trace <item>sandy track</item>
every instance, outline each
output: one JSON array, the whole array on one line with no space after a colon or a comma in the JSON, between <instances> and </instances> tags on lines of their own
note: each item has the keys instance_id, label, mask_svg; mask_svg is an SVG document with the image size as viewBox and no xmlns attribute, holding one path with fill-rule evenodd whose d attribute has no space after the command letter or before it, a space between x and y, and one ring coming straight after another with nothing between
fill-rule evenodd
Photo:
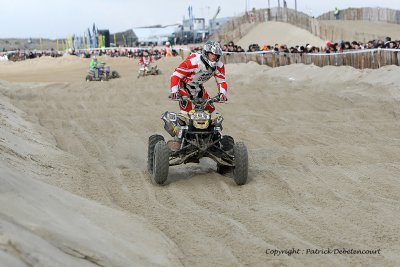
<instances>
[{"instance_id":1,"label":"sandy track","mask_svg":"<svg viewBox=\"0 0 400 267\"><path fill-rule=\"evenodd\" d=\"M250 63L227 66L229 93L229 104L216 107L225 115L225 133L245 142L249 151L249 183L241 187L236 186L230 177L218 175L213 161L205 160L199 165L192 164L171 168L167 186L153 186L146 172L147 137L153 133L164 133L160 116L164 110L177 110L176 104L167 100L169 75L180 59L171 59L158 62L165 75L136 79L137 66L127 59L106 61L123 75L121 79L100 83L85 83L81 74L89 62L72 58L55 64L51 59L40 59L42 67L40 74L29 71L31 62L3 64L0 79L31 81L36 83L9 84L2 92L18 108L25 111L29 120L40 125L44 135L53 140L58 148L75 158L80 163L51 159L66 169L62 179L55 173L43 178L47 182L79 195L99 202L115 209L138 215L163 232L179 249L181 262L186 266L288 265L292 266L327 265L398 265L399 263L400 184L398 180L400 176L399 91L399 67L390 67L373 71L361 71L349 68L319 68L310 66L296 65L275 69ZM265 249L288 249L292 248L307 249L329 248L382 249L382 255L312 255L278 256L266 255ZM53 71L69 73L62 78L52 76ZM23 78L18 79L18 71L27 68ZM214 92L213 83L208 83L209 91Z\"/></svg>"}]
</instances>

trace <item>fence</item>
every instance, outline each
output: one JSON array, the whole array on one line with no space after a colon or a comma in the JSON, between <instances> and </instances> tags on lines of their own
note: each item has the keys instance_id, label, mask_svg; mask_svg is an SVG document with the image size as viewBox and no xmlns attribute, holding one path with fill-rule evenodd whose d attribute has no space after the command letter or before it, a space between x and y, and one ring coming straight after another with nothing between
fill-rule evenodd
<instances>
[{"instance_id":1,"label":"fence","mask_svg":"<svg viewBox=\"0 0 400 267\"><path fill-rule=\"evenodd\" d=\"M291 9L285 8L273 8L271 9L264 9L254 10L250 12L245 13L243 16L237 17L226 23L212 36L209 38L211 39L220 41L222 43L226 43L230 41L237 41L240 39L259 23L272 20L277 21L287 22L310 31L311 31L311 23L308 15L301 12L297 12Z\"/></svg>"},{"instance_id":2,"label":"fence","mask_svg":"<svg viewBox=\"0 0 400 267\"><path fill-rule=\"evenodd\" d=\"M354 20L373 21L377 21L398 24L400 24L400 11L386 8L349 8L344 10L340 11L339 18L343 20ZM336 19L333 14L333 12L327 12L318 17L318 19L323 20L334 20Z\"/></svg>"},{"instance_id":3,"label":"fence","mask_svg":"<svg viewBox=\"0 0 400 267\"><path fill-rule=\"evenodd\" d=\"M225 64L234 63L246 63L250 61L254 61L262 65L267 65L271 67L278 67L287 65L300 63L307 64L313 64L320 67L331 65L336 66L350 66L359 69L366 69L364 68L376 69L386 65L395 65L399 66L400 58L400 49L372 49L370 50L364 50L349 52L326 54L302 54L298 53L294 54L269 52L265 53L241 53L225 54L222 56L222 60Z\"/></svg>"},{"instance_id":4,"label":"fence","mask_svg":"<svg viewBox=\"0 0 400 267\"><path fill-rule=\"evenodd\" d=\"M277 21L289 23L295 26L306 30L318 37L324 40L343 40L348 34L342 30L332 25L327 24L324 20L335 20L333 12L326 13L317 18L311 17L304 13L292 9L279 7L277 8L254 10L232 20L221 27L211 38L227 44L230 40L235 42L239 40L249 31L259 23L270 21ZM377 21L400 24L400 11L384 8L351 8L341 11L340 18L346 20L354 20ZM385 37L379 33L375 34L352 32L347 33L353 36L353 38L347 37L350 39L364 42L375 39L381 39Z\"/></svg>"}]
</instances>

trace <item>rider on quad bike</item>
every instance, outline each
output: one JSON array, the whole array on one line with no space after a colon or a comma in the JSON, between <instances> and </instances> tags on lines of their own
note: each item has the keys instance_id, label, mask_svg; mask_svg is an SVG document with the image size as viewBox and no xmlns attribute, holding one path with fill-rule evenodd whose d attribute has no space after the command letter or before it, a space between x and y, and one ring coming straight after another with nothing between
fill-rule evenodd
<instances>
[{"instance_id":1,"label":"rider on quad bike","mask_svg":"<svg viewBox=\"0 0 400 267\"><path fill-rule=\"evenodd\" d=\"M91 62L90 61L89 71L87 75L86 76L86 81L107 81L110 79L119 78L120 76L118 72L116 71L111 71L109 66L105 66L105 62L101 62L95 57L97 56L93 56Z\"/></svg>"},{"instance_id":2,"label":"rider on quad bike","mask_svg":"<svg viewBox=\"0 0 400 267\"><path fill-rule=\"evenodd\" d=\"M232 136L222 134L222 128L223 116L215 111L214 103L226 101L227 85L225 79L224 65L220 60L222 50L218 42L208 41L200 53L192 54L176 68L171 78L171 99L179 101L180 113L165 111L160 118L164 121L164 128L173 139L167 141L162 135L154 134L149 137L148 148L148 170L154 182L161 185L165 184L169 171L169 167L189 163L200 163L201 158L207 157L217 162L217 173L224 174L233 172L233 179L238 186L246 183L248 172L248 158L247 149L243 142L235 142ZM202 84L214 76L219 90L219 95L213 97L209 96Z\"/></svg>"},{"instance_id":3,"label":"rider on quad bike","mask_svg":"<svg viewBox=\"0 0 400 267\"><path fill-rule=\"evenodd\" d=\"M147 75L148 71L149 73L151 63L155 62L154 61L153 57L149 55L149 52L145 50L144 52L143 50L142 58L141 56L138 63L140 66L139 73L143 73L143 76Z\"/></svg>"},{"instance_id":4,"label":"rider on quad bike","mask_svg":"<svg viewBox=\"0 0 400 267\"><path fill-rule=\"evenodd\" d=\"M228 87L225 81L225 72L224 65L220 60L222 50L218 42L207 41L201 53L191 55L176 68L171 78L171 99L179 101L180 113L166 111L160 116L164 123L164 128L173 139L167 141L162 135L154 134L149 137L147 160L147 168L154 182L161 185L167 181L169 167L189 163L200 163L201 158L207 157L217 162L217 173L224 174L233 172L233 179L237 185L243 185L247 182L248 168L248 158L247 149L243 142L235 142L232 136L222 134L222 122L224 118L218 112L212 113L215 109L214 103L227 101L226 92ZM214 97L210 97L202 85L214 75L220 93Z\"/></svg>"},{"instance_id":5,"label":"rider on quad bike","mask_svg":"<svg viewBox=\"0 0 400 267\"><path fill-rule=\"evenodd\" d=\"M105 63L103 62L98 61L97 57L95 56L93 56L90 62L89 71L90 72L94 73L94 78L98 78L99 76L99 69L103 67Z\"/></svg>"},{"instance_id":6,"label":"rider on quad bike","mask_svg":"<svg viewBox=\"0 0 400 267\"><path fill-rule=\"evenodd\" d=\"M179 101L179 105L181 112L187 113L193 109L192 100L199 98L208 99L209 96L203 85L206 82L214 75L219 91L219 101L222 102L227 101L226 95L228 87L225 78L225 68L223 62L219 60L222 55L222 50L219 43L215 41L207 41L204 46L201 52L192 54L177 67L171 77L170 87L171 99ZM214 104L210 103L205 106L205 109L211 114L215 109ZM175 137L175 142L180 143L179 137Z\"/></svg>"}]
</instances>

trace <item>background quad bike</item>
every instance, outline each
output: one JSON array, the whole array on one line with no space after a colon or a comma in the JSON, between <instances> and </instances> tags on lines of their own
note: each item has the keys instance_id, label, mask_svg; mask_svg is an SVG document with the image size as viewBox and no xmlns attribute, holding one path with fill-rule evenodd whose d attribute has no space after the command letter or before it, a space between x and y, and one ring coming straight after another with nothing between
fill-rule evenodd
<instances>
[{"instance_id":1,"label":"background quad bike","mask_svg":"<svg viewBox=\"0 0 400 267\"><path fill-rule=\"evenodd\" d=\"M139 69L138 74L137 78L143 77L151 75L160 75L162 73L160 69L157 68L157 66L153 66L155 67L151 67L145 74L145 71L144 70L140 70Z\"/></svg>"},{"instance_id":2,"label":"background quad bike","mask_svg":"<svg viewBox=\"0 0 400 267\"><path fill-rule=\"evenodd\" d=\"M93 75L87 74L86 79L86 81L108 81L110 79L120 78L120 76L118 72L116 71L110 71L112 72L108 75L103 71L102 75L101 75L98 77L94 77Z\"/></svg>"}]
</instances>

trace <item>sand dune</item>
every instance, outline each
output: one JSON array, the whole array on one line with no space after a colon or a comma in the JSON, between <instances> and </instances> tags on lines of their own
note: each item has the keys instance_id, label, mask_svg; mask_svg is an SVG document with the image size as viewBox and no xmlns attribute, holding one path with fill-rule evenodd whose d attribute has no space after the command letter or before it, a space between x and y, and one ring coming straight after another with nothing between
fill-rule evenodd
<instances>
[{"instance_id":1,"label":"sand dune","mask_svg":"<svg viewBox=\"0 0 400 267\"><path fill-rule=\"evenodd\" d=\"M269 44L269 45L280 44L286 44L290 47L291 46L311 44L311 45L319 47L325 47L327 39L335 42L346 41L352 41L367 42L376 39L383 40L388 36L392 38L392 40L400 40L400 25L380 22L360 21L347 21L343 20L333 21L324 21L319 20L317 25L322 26L317 30L321 32L322 39L314 35L308 31L287 23L272 21L261 23L252 29L241 39L237 43L246 49L251 44L256 43L260 45Z\"/></svg>"},{"instance_id":2,"label":"sand dune","mask_svg":"<svg viewBox=\"0 0 400 267\"><path fill-rule=\"evenodd\" d=\"M167 100L170 73L179 62L178 58L163 59L157 63L164 75L136 79L137 63L127 58L103 59L122 74L121 79L95 83L83 82L89 60L72 58L43 59L14 63L0 63L1 136L0 145L1 200L0 261L9 266L133 266L177 265L194 266L322 266L366 265L375 266L399 266L400 183L400 136L399 132L400 68L391 66L376 70L358 70L347 67L325 67L294 65L273 69L253 63L228 65L229 103L217 107L225 116L225 133L245 142L249 151L249 184L237 187L230 177L217 174L213 161L203 160L200 165L192 164L171 168L167 186L162 187L152 184L146 171L147 137L154 133L164 134L160 114L166 110L177 110L177 104ZM381 249L381 255L307 255L306 249ZM265 254L266 249L292 249L304 249L304 254L275 256ZM216 90L212 82L206 85L211 94Z\"/></svg>"},{"instance_id":3,"label":"sand dune","mask_svg":"<svg viewBox=\"0 0 400 267\"><path fill-rule=\"evenodd\" d=\"M244 37L236 43L247 49L248 45L255 43L261 45L267 45L284 44L288 45L288 47L297 45L301 46L305 46L306 44L310 44L318 47L325 46L325 42L319 38L315 36L308 31L292 25L287 23L272 21L268 21L259 24L248 32Z\"/></svg>"}]
</instances>

